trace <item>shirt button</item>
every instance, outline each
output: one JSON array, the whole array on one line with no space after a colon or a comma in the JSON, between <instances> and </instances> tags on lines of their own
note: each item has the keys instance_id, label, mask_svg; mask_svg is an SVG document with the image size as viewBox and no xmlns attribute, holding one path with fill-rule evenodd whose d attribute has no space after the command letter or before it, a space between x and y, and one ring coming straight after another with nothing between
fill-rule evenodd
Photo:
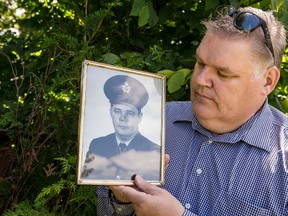
<instances>
[{"instance_id":1,"label":"shirt button","mask_svg":"<svg viewBox=\"0 0 288 216\"><path fill-rule=\"evenodd\" d=\"M186 209L190 209L191 205L188 203L186 203L185 206Z\"/></svg>"},{"instance_id":2,"label":"shirt button","mask_svg":"<svg viewBox=\"0 0 288 216\"><path fill-rule=\"evenodd\" d=\"M198 176L202 173L202 169L200 168L199 167L196 171L196 172Z\"/></svg>"},{"instance_id":3,"label":"shirt button","mask_svg":"<svg viewBox=\"0 0 288 216\"><path fill-rule=\"evenodd\" d=\"M212 140L208 140L209 145L210 144L214 142Z\"/></svg>"},{"instance_id":4,"label":"shirt button","mask_svg":"<svg viewBox=\"0 0 288 216\"><path fill-rule=\"evenodd\" d=\"M117 212L120 213L118 212L122 212L123 209L121 208L117 208Z\"/></svg>"}]
</instances>

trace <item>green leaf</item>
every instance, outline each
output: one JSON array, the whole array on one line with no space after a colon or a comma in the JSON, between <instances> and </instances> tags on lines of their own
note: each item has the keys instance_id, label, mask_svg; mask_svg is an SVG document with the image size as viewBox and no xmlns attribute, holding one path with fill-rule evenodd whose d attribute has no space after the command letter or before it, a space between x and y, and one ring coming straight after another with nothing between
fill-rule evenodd
<instances>
[{"instance_id":1,"label":"green leaf","mask_svg":"<svg viewBox=\"0 0 288 216\"><path fill-rule=\"evenodd\" d=\"M178 74L179 72L184 74L185 79L192 74L191 73L192 70L187 68L184 68L177 71Z\"/></svg>"},{"instance_id":2,"label":"green leaf","mask_svg":"<svg viewBox=\"0 0 288 216\"><path fill-rule=\"evenodd\" d=\"M150 15L149 18L148 22L150 27L154 27L157 23L159 19L155 10L153 7L152 3L151 1L148 5Z\"/></svg>"},{"instance_id":3,"label":"green leaf","mask_svg":"<svg viewBox=\"0 0 288 216\"><path fill-rule=\"evenodd\" d=\"M278 11L283 4L284 2L284 0L271 0L272 8L272 10L274 10Z\"/></svg>"},{"instance_id":4,"label":"green leaf","mask_svg":"<svg viewBox=\"0 0 288 216\"><path fill-rule=\"evenodd\" d=\"M170 100L175 101L184 100L182 99L185 95L185 88L182 86L180 89L175 92L174 92L169 95L169 99L167 100L172 101Z\"/></svg>"},{"instance_id":5,"label":"green leaf","mask_svg":"<svg viewBox=\"0 0 288 216\"><path fill-rule=\"evenodd\" d=\"M184 7L185 5L186 3L187 5L187 1L185 0L172 0L172 3L177 7Z\"/></svg>"},{"instance_id":6,"label":"green leaf","mask_svg":"<svg viewBox=\"0 0 288 216\"><path fill-rule=\"evenodd\" d=\"M184 73L180 71L181 72L177 71L179 72L174 73L170 78L168 81L168 92L171 93L175 92L175 91L179 90L184 83L185 79L185 75Z\"/></svg>"},{"instance_id":7,"label":"green leaf","mask_svg":"<svg viewBox=\"0 0 288 216\"><path fill-rule=\"evenodd\" d=\"M112 64L113 65L120 61L120 57L115 54L111 53L107 53L103 55L102 54L103 60L103 62L108 64Z\"/></svg>"},{"instance_id":8,"label":"green leaf","mask_svg":"<svg viewBox=\"0 0 288 216\"><path fill-rule=\"evenodd\" d=\"M208 11L212 9L214 9L215 10L219 4L219 0L206 0L205 3L205 10Z\"/></svg>"},{"instance_id":9,"label":"green leaf","mask_svg":"<svg viewBox=\"0 0 288 216\"><path fill-rule=\"evenodd\" d=\"M231 0L229 1L231 6L237 7L238 4L238 0Z\"/></svg>"},{"instance_id":10,"label":"green leaf","mask_svg":"<svg viewBox=\"0 0 288 216\"><path fill-rule=\"evenodd\" d=\"M280 100L280 103L282 107L282 112L287 113L288 113L288 99L287 98L283 100Z\"/></svg>"},{"instance_id":11,"label":"green leaf","mask_svg":"<svg viewBox=\"0 0 288 216\"><path fill-rule=\"evenodd\" d=\"M147 24L150 16L150 13L148 5L146 5L148 4L144 5L139 13L138 27L141 27Z\"/></svg>"},{"instance_id":12,"label":"green leaf","mask_svg":"<svg viewBox=\"0 0 288 216\"><path fill-rule=\"evenodd\" d=\"M163 75L165 75L168 80L175 72L171 70L160 70L162 71L158 71L157 73Z\"/></svg>"},{"instance_id":13,"label":"green leaf","mask_svg":"<svg viewBox=\"0 0 288 216\"><path fill-rule=\"evenodd\" d=\"M131 11L129 15L132 16L138 16L140 11L144 5L145 4L145 0L134 0L134 1Z\"/></svg>"},{"instance_id":14,"label":"green leaf","mask_svg":"<svg viewBox=\"0 0 288 216\"><path fill-rule=\"evenodd\" d=\"M278 20L282 22L284 25L288 26L288 11L282 10L281 9L278 13L279 15L278 16Z\"/></svg>"}]
</instances>

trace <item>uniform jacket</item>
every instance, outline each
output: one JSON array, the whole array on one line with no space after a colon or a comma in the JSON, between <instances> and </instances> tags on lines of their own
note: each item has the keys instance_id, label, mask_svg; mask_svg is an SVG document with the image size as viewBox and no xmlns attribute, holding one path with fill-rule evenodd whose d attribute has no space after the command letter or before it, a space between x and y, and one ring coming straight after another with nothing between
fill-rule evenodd
<instances>
[{"instance_id":1,"label":"uniform jacket","mask_svg":"<svg viewBox=\"0 0 288 216\"><path fill-rule=\"evenodd\" d=\"M96 154L105 157L109 158L118 154L118 145L115 136L115 132L104 137L101 137L93 139L90 145L89 149L89 153ZM160 146L155 143L154 143L139 133L138 133L130 143L126 151L133 149L137 151L150 151L154 150L158 151L160 150Z\"/></svg>"},{"instance_id":2,"label":"uniform jacket","mask_svg":"<svg viewBox=\"0 0 288 216\"><path fill-rule=\"evenodd\" d=\"M140 174L146 176L146 179L154 180L158 180L159 176L160 160L160 145L154 143L139 133L135 137L129 144L126 150L123 154L118 152L118 145L115 136L115 132L106 136L93 139L90 144L89 150L87 154L82 175L82 177L90 179L107 179L130 180L135 173ZM105 163L102 162L104 158Z\"/></svg>"}]
</instances>

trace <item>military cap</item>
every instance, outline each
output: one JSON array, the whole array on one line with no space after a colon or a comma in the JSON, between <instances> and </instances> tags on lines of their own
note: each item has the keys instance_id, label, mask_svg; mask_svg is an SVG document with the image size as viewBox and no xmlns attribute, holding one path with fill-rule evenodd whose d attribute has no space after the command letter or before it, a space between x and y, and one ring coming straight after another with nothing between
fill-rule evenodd
<instances>
[{"instance_id":1,"label":"military cap","mask_svg":"<svg viewBox=\"0 0 288 216\"><path fill-rule=\"evenodd\" d=\"M129 76L123 75L117 75L110 78L105 82L104 87L104 92L109 101L112 105L114 104L125 103L134 105L138 110L140 110L145 106L148 101L149 97L147 90L143 84L139 81L136 79Z\"/></svg>"}]
</instances>

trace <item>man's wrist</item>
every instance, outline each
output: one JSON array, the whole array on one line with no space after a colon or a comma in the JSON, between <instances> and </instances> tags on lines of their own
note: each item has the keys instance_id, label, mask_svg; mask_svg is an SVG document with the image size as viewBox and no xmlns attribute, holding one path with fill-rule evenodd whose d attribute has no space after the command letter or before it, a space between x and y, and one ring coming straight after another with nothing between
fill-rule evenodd
<instances>
[{"instance_id":1,"label":"man's wrist","mask_svg":"<svg viewBox=\"0 0 288 216\"><path fill-rule=\"evenodd\" d=\"M116 215L127 216L131 216L135 215L134 211L132 207L131 203L124 203L120 201L116 200L116 198L112 191L113 190L109 190L109 198L112 205L116 214Z\"/></svg>"}]
</instances>

